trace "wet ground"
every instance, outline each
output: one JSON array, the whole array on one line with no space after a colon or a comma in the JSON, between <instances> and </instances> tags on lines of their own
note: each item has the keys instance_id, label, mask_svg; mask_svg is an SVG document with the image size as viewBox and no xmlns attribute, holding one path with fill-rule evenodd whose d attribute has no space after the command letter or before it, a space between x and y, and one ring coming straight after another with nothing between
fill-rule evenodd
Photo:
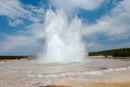
<instances>
[{"instance_id":1,"label":"wet ground","mask_svg":"<svg viewBox=\"0 0 130 87\"><path fill-rule=\"evenodd\" d=\"M92 75L101 74L109 72L122 71L130 70L130 61L124 61L116 59L112 59L94 58L87 58L82 62L78 62L66 64L54 63L49 64L39 63L35 61L37 60L22 61L18 61L6 62L0 63L0 87L21 87L32 87L45 86L53 83L57 81L58 80L62 79L65 77L72 76L70 77L74 76L79 75L77 76L88 75Z\"/></svg>"}]
</instances>

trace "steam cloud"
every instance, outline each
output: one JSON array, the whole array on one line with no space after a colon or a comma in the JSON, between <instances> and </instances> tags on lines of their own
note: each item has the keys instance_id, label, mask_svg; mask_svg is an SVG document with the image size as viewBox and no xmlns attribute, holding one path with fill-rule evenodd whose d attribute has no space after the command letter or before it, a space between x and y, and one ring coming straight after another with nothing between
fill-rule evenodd
<instances>
[{"instance_id":1,"label":"steam cloud","mask_svg":"<svg viewBox=\"0 0 130 87\"><path fill-rule=\"evenodd\" d=\"M38 57L39 61L43 63L67 63L81 61L83 60L86 54L86 48L85 44L82 40L82 36L80 31L82 28L82 23L80 19L77 16L71 20L70 21L67 15L66 15L62 9L58 10L55 12L50 9L48 10L47 11L45 17L45 21L44 25L45 33L46 42L43 50Z\"/></svg>"}]
</instances>

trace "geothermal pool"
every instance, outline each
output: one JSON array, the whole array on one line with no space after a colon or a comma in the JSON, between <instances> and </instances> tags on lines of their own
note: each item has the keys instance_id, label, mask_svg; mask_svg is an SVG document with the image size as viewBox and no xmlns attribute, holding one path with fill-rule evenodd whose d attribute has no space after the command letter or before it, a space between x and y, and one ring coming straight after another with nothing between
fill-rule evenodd
<instances>
[{"instance_id":1,"label":"geothermal pool","mask_svg":"<svg viewBox=\"0 0 130 87\"><path fill-rule=\"evenodd\" d=\"M64 64L66 63L37 63L36 60L20 61L0 63L0 69L7 70L15 71L26 72L27 76L36 77L53 76L57 77L63 75L61 76L70 75L75 75L92 74L98 74L108 72L116 71L129 70L130 68L130 62L128 61L124 61L116 59L111 59L95 58L87 58L81 62L70 63Z\"/></svg>"}]
</instances>

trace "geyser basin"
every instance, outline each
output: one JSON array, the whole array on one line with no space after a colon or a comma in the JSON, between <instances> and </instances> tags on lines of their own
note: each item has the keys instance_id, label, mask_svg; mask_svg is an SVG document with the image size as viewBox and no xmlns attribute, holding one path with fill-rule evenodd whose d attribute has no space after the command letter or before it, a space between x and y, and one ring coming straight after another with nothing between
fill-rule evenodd
<instances>
[{"instance_id":1,"label":"geyser basin","mask_svg":"<svg viewBox=\"0 0 130 87\"><path fill-rule=\"evenodd\" d=\"M112 59L108 59L96 58L91 58L93 59L87 58L89 59L84 60L84 62L73 63L67 64L40 64L35 63L35 60L25 61L8 62L4 63L0 63L0 68L8 70L8 69L10 70L17 71L28 72L26 73L30 72L34 74L35 75L42 74L46 75L57 74L61 73L74 72L79 72L79 73L81 72L92 71L93 73L101 70L112 69L120 69L121 67L125 67L130 66L130 62L129 61L125 61Z\"/></svg>"}]
</instances>

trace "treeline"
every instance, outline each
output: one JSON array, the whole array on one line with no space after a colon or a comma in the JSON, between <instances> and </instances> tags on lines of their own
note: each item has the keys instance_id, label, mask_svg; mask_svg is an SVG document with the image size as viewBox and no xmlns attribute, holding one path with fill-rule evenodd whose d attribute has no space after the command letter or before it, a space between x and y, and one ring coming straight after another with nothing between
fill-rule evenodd
<instances>
[{"instance_id":1,"label":"treeline","mask_svg":"<svg viewBox=\"0 0 130 87\"><path fill-rule=\"evenodd\" d=\"M107 57L107 56L120 57L130 57L130 48L119 48L121 49L116 49L103 51L95 52L89 52L89 56L98 56L102 55Z\"/></svg>"},{"instance_id":2,"label":"treeline","mask_svg":"<svg viewBox=\"0 0 130 87\"><path fill-rule=\"evenodd\" d=\"M112 55L115 57L130 57L130 48L122 48L124 49L115 50L114 54Z\"/></svg>"},{"instance_id":3,"label":"treeline","mask_svg":"<svg viewBox=\"0 0 130 87\"><path fill-rule=\"evenodd\" d=\"M25 58L25 56L0 56L0 59L18 59Z\"/></svg>"},{"instance_id":4,"label":"treeline","mask_svg":"<svg viewBox=\"0 0 130 87\"><path fill-rule=\"evenodd\" d=\"M113 49L115 50L108 50L96 52L89 52L89 56L96 56L107 55L112 56L115 51L116 50L118 49Z\"/></svg>"}]
</instances>

